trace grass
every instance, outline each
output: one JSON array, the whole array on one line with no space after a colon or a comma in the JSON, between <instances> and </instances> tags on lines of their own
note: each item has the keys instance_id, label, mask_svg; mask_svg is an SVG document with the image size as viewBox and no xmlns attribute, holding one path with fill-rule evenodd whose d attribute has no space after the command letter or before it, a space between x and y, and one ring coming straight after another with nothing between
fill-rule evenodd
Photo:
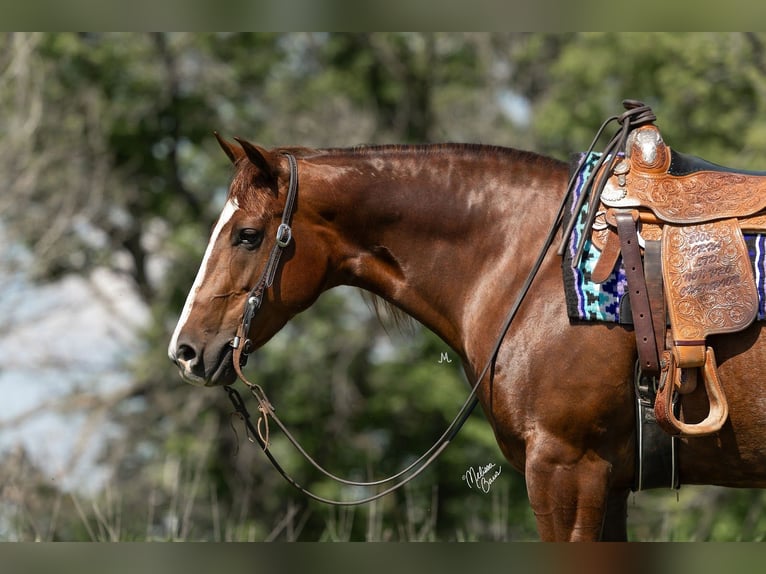
<instances>
[{"instance_id":1,"label":"grass","mask_svg":"<svg viewBox=\"0 0 766 574\"><path fill-rule=\"evenodd\" d=\"M445 537L438 534L439 506L438 487L434 485L428 498L405 486L403 508L399 508L394 521L385 514L393 505L384 499L359 507L327 507L319 505L300 505L289 499L268 530L264 525L265 520L257 521L248 516L246 510L253 492L245 492L242 499L229 508L221 504L214 488L203 479L203 466L195 463L189 472L184 472L174 459L166 461L166 489L155 488L142 497L143 505L135 504L136 497L109 484L93 496L55 491L30 481L5 483L0 511L0 539L8 541L82 541L105 542L134 541L209 541L217 542L296 541L305 539L304 530L310 518L323 520L324 527L315 540L323 542L342 542L358 540L365 541L437 541ZM508 489L501 486L489 500L492 510L489 530L493 541L510 540L507 503ZM460 541L479 539L468 526L457 530L446 539Z\"/></svg>"},{"instance_id":2,"label":"grass","mask_svg":"<svg viewBox=\"0 0 766 574\"><path fill-rule=\"evenodd\" d=\"M529 524L529 514L511 494L510 481L496 484L488 496L468 491L463 499L450 494L445 503L452 509L440 508L439 487L407 486L398 498L388 497L360 507L331 507L305 503L299 498L281 500L271 515L251 516L254 501L270 488L247 485L232 504L223 504L207 473L205 452L198 451L185 462L169 454L155 470L154 486L143 493L126 489L130 481L108 483L94 496L55 489L21 454L9 455L0 471L0 540L9 541L231 541L242 542L315 540L320 541L501 541L536 540L536 536ZM659 490L634 494L628 504L630 539L649 541L762 541L766 536L766 495L764 491L684 486L679 492ZM447 511L460 516L463 523L445 529L439 522Z\"/></svg>"}]
</instances>

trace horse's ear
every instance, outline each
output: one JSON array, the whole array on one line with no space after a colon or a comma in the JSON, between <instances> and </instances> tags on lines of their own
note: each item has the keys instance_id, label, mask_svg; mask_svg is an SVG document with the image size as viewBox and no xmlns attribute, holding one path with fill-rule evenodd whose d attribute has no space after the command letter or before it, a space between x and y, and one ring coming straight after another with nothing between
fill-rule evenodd
<instances>
[{"instance_id":1,"label":"horse's ear","mask_svg":"<svg viewBox=\"0 0 766 574\"><path fill-rule=\"evenodd\" d=\"M241 149L237 148L234 144L228 142L221 137L217 131L213 131L214 134L220 146L234 165L243 154Z\"/></svg>"},{"instance_id":2,"label":"horse's ear","mask_svg":"<svg viewBox=\"0 0 766 574\"><path fill-rule=\"evenodd\" d=\"M278 164L271 153L266 150L247 141L247 140L235 137L234 139L240 144L250 162L256 166L267 178L274 178L276 175L275 171Z\"/></svg>"}]
</instances>

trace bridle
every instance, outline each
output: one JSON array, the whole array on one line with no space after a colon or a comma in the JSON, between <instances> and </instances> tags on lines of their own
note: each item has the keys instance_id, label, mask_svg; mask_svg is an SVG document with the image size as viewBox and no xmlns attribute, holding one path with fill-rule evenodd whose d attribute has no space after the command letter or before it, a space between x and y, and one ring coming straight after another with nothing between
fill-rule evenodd
<instances>
[{"instance_id":1,"label":"bridle","mask_svg":"<svg viewBox=\"0 0 766 574\"><path fill-rule=\"evenodd\" d=\"M246 364L248 355L252 350L252 342L249 338L250 327L253 319L262 306L264 293L273 284L283 251L292 241L291 221L298 190L298 176L297 161L292 154L285 152L289 165L289 183L285 206L272 249L259 279L247 296L241 322L235 336L230 344L234 350L232 359L236 373L258 402L259 417L255 425L239 392L231 386L224 387L235 409L235 414L244 422L249 440L258 443L271 463L287 482L304 494L320 502L335 505L355 505L367 503L382 497L401 487L425 470L443 451L471 413L476 404L475 387L453 422L438 441L421 457L402 471L386 479L364 482L347 480L336 476L319 465L303 448L278 417L272 404L261 387L249 381L241 369ZM389 483L412 471L407 477L385 490L367 498L353 501L341 501L328 499L312 493L303 487L283 469L270 450L270 436L269 419L273 420L293 446L316 468L326 476L342 484L359 487L371 487Z\"/></svg>"},{"instance_id":2,"label":"bridle","mask_svg":"<svg viewBox=\"0 0 766 574\"><path fill-rule=\"evenodd\" d=\"M248 336L252 320L262 304L264 291L272 286L282 253L292 240L292 231L290 224L296 200L298 184L297 163L293 154L285 153L289 163L289 185L281 222L277 230L275 242L261 276L249 294L246 300L242 321L234 338L230 343L235 352L235 358L247 357L252 349L252 343ZM235 360L235 366L239 365L239 360Z\"/></svg>"},{"instance_id":3,"label":"bridle","mask_svg":"<svg viewBox=\"0 0 766 574\"><path fill-rule=\"evenodd\" d=\"M471 414L478 401L476 394L479 386L494 364L500 348L514 318L525 298L561 225L566 202L572 188L572 180L561 204L554 223L530 272L504 322L488 360L459 411L442 435L437 440L421 457L393 476L379 480L364 482L347 480L334 475L320 466L301 446L278 417L272 404L261 387L251 382L244 376L242 369L252 348L249 332L253 318L262 306L264 293L273 283L282 253L292 240L292 230L290 225L298 190L298 174L297 161L291 153L283 152L289 162L289 185L281 222L270 254L261 276L247 297L241 323L234 338L230 343L233 348L233 362L236 373L258 402L259 419L254 423L239 392L231 386L224 387L235 410L233 414L243 420L249 441L258 443L271 463L284 479L302 493L315 500L332 505L345 506L364 504L388 495L421 474L446 448ZM350 501L333 500L314 494L302 486L283 469L270 450L269 418L273 421L305 459L326 476L341 484L358 487L374 487L398 481L384 490L366 498Z\"/></svg>"}]
</instances>

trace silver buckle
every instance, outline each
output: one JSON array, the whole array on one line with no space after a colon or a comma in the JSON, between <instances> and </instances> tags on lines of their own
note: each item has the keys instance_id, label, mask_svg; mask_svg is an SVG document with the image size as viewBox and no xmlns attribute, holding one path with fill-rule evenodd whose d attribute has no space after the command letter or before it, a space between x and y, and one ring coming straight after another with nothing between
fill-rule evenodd
<instances>
[{"instance_id":1,"label":"silver buckle","mask_svg":"<svg viewBox=\"0 0 766 574\"><path fill-rule=\"evenodd\" d=\"M290 243L292 235L291 234L291 227L283 222L279 227L276 234L276 241L277 245L283 248L287 246Z\"/></svg>"}]
</instances>

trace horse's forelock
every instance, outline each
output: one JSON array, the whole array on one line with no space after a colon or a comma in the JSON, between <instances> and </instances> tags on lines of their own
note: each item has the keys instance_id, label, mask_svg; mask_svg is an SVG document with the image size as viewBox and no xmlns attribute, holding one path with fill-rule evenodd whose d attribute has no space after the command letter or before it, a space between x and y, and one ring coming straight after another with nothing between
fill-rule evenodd
<instances>
[{"instance_id":1,"label":"horse's forelock","mask_svg":"<svg viewBox=\"0 0 766 574\"><path fill-rule=\"evenodd\" d=\"M229 189L228 199L233 201L242 208L250 211L261 208L269 194L269 190L264 184L263 175L261 171L249 161L243 157L236 163L237 169Z\"/></svg>"},{"instance_id":2,"label":"horse's forelock","mask_svg":"<svg viewBox=\"0 0 766 574\"><path fill-rule=\"evenodd\" d=\"M255 164L243 155L236 162L236 172L229 190L229 199L233 199L237 204L246 209L257 209L271 193L276 194L276 182L271 179L280 169L274 164L272 174L266 174ZM267 157L273 161L283 153L288 152L299 158L312 156L322 152L311 148L297 147L279 148L268 151Z\"/></svg>"}]
</instances>

